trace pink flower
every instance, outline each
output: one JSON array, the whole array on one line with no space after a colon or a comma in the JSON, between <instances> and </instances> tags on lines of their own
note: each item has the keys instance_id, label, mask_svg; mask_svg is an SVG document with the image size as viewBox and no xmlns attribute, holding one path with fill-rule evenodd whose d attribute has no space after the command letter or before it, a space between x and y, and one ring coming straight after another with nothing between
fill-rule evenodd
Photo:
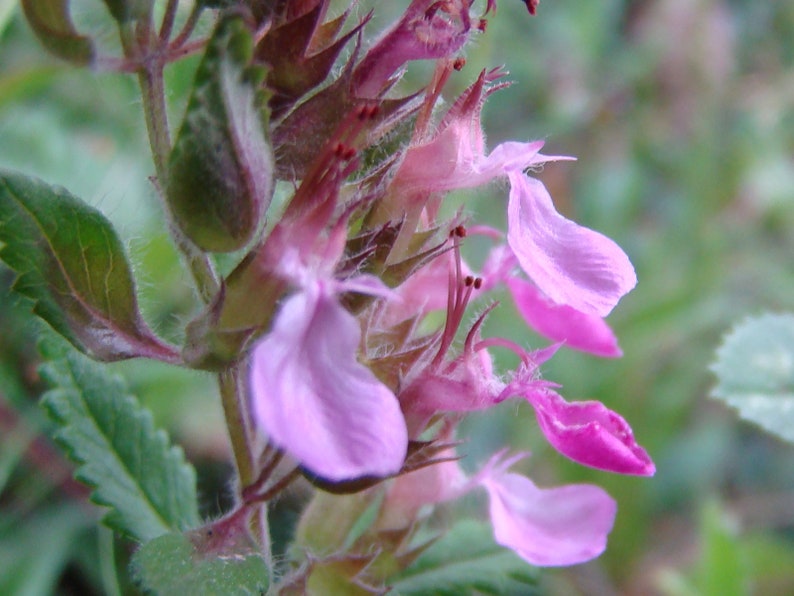
<instances>
[{"instance_id":1,"label":"pink flower","mask_svg":"<svg viewBox=\"0 0 794 596\"><path fill-rule=\"evenodd\" d=\"M420 192L427 194L480 186L506 174L510 171L536 166L551 160L570 159L566 157L546 156L539 153L544 141L536 141L528 143L508 142L500 144L489 154L485 155L485 143L480 120L483 104L488 95L505 85L492 83L504 73L496 70L488 72L483 71L477 81L461 94L445 116L433 137L428 141L409 148L395 178L394 185L401 192Z\"/></svg>"},{"instance_id":2,"label":"pink flower","mask_svg":"<svg viewBox=\"0 0 794 596\"><path fill-rule=\"evenodd\" d=\"M529 563L538 566L558 566L578 564L599 556L605 549L608 535L612 528L616 513L616 503L604 490L592 485L570 485L549 489L541 489L526 477L506 471L521 455L497 464L498 454L478 477L479 483L488 491L490 516L496 542L512 550Z\"/></svg>"},{"instance_id":3,"label":"pink flower","mask_svg":"<svg viewBox=\"0 0 794 596\"><path fill-rule=\"evenodd\" d=\"M538 333L557 342L563 342L566 347L590 353L601 357L616 358L622 356L617 339L608 324L600 317L580 312L569 306L556 304L543 295L533 284L518 277L507 278L506 282L518 310L526 322Z\"/></svg>"},{"instance_id":4,"label":"pink flower","mask_svg":"<svg viewBox=\"0 0 794 596\"><path fill-rule=\"evenodd\" d=\"M413 0L397 24L385 34L370 50L356 69L354 76L355 95L359 97L377 97L394 82L390 77L406 63L413 60L434 59L449 57L462 48L468 38L471 27L468 0Z\"/></svg>"},{"instance_id":5,"label":"pink flower","mask_svg":"<svg viewBox=\"0 0 794 596\"><path fill-rule=\"evenodd\" d=\"M521 267L538 287L556 304L566 305L587 315L606 316L621 298L636 285L636 275L628 258L616 243L601 234L566 219L555 210L550 196L544 185L518 171L509 171L508 175L511 186L508 210L508 242Z\"/></svg>"},{"instance_id":6,"label":"pink flower","mask_svg":"<svg viewBox=\"0 0 794 596\"><path fill-rule=\"evenodd\" d=\"M361 333L358 321L340 305L335 294L348 290L374 292L379 288L370 278L341 282L316 278L304 281L303 287L284 302L269 333L257 344L252 353L250 378L254 418L274 444L286 450L311 472L327 480L338 481L365 476L387 476L400 470L407 451L407 430L396 396L356 359Z\"/></svg>"},{"instance_id":7,"label":"pink flower","mask_svg":"<svg viewBox=\"0 0 794 596\"><path fill-rule=\"evenodd\" d=\"M432 140L409 148L392 184L393 202L400 203L405 212L412 213L425 206L434 193L479 186L499 177L507 176L511 186L508 209L508 242L520 266L535 283L555 304L568 306L586 315L605 317L622 296L636 285L636 275L628 258L616 243L601 234L566 219L555 210L550 197L542 183L523 174L523 170L551 161L572 158L541 155L542 141L528 143L504 142L486 156L480 116L484 99L499 86L488 86L502 74L496 71L489 73L483 72L476 83L461 95L442 121Z\"/></svg>"},{"instance_id":8,"label":"pink flower","mask_svg":"<svg viewBox=\"0 0 794 596\"><path fill-rule=\"evenodd\" d=\"M614 358L623 356L617 338L607 323L599 316L582 313L569 306L556 304L541 292L535 285L516 275L514 271L518 266L518 261L510 248L505 245L499 245L492 249L483 267L482 274L484 282L483 288L490 288L504 282L508 288L519 313L530 327L543 336L566 347L603 357Z\"/></svg>"}]
</instances>

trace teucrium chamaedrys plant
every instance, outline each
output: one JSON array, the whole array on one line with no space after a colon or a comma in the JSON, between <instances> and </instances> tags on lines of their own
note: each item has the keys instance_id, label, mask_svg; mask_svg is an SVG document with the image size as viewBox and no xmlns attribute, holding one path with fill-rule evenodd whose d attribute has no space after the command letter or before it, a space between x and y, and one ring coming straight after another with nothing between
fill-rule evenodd
<instances>
[{"instance_id":1,"label":"teucrium chamaedrys plant","mask_svg":"<svg viewBox=\"0 0 794 596\"><path fill-rule=\"evenodd\" d=\"M95 502L110 508L107 524L143 544L132 561L135 579L147 590L166 593L256 591L346 593L395 587L402 593L511 589L532 577L521 559L534 565L571 565L601 554L616 513L615 502L600 488L584 484L542 489L509 468L526 454L496 453L479 471L467 476L459 466L457 426L464 416L516 397L533 406L540 430L556 450L581 464L618 473L651 476L655 467L624 419L599 402L567 402L538 369L561 345L610 358L622 354L604 318L637 281L629 259L613 241L558 214L544 185L526 172L548 161L569 159L541 154L542 142L505 142L487 151L479 118L486 98L506 84L502 70L483 71L445 108L439 101L449 78L464 67L463 48L486 29L485 17L496 13L496 0L412 0L393 24L372 38L369 13L355 20L349 10L330 17L328 0L248 0L194 3L182 12L178 0L156 7L148 0L105 0L108 17L117 23L123 56L107 57L72 22L68 0L21 0L28 22L50 52L78 64L137 74L155 171L153 181L173 238L192 274L202 306L184 329L184 345L172 346L157 337L138 312L132 270L113 227L101 214L63 190L9 171L0 176L0 256L18 275L14 289L32 299L35 311L78 350L98 362L141 357L216 373L237 469L237 504L219 521L199 521L192 469L132 397L103 368L64 346L46 345L44 375L52 387L44 402L61 429L56 436L78 464L78 476L92 487ZM488 302L471 325L465 323L469 305L504 283L527 323L553 343L533 351L500 337L483 336L482 323L497 304ZM291 560L277 565L269 558L267 504L292 482L308 482L317 487L297 526ZM440 207L449 192L499 180L508 184L505 233L459 215L448 220ZM432 507L481 488L488 497L492 531L466 522L454 527L451 540L429 533L424 524ZM163 70L169 62L202 51L184 115L173 134L166 116ZM494 245L479 275L460 256L467 234L485 235ZM435 71L421 89L398 90L406 64L432 60ZM512 371L495 372L489 350L498 347L514 352L521 363ZM215 264L218 253L242 255L229 274L221 276ZM214 22L208 39L197 38L193 30L200 17ZM270 206L276 184L291 191L282 208ZM435 310L446 313L441 326L433 330L426 316Z\"/></svg>"}]
</instances>

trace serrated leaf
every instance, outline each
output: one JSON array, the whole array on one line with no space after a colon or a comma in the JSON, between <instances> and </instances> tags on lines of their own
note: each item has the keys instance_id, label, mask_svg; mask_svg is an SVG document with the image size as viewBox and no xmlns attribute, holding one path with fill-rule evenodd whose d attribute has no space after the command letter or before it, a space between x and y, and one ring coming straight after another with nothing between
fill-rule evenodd
<instances>
[{"instance_id":1,"label":"serrated leaf","mask_svg":"<svg viewBox=\"0 0 794 596\"><path fill-rule=\"evenodd\" d=\"M141 406L134 397L128 394L121 379L108 373L104 367L67 348L53 342L42 345L42 350L48 361L40 367L40 374L52 388L42 397L42 403L59 427L54 437L64 448L71 459L79 465L75 477L93 489L91 498L94 503L111 508L103 520L106 525L138 541L145 541L174 530L196 527L199 520L195 487L195 470L185 461L182 449L170 445L165 431L155 429L150 412Z\"/></svg>"},{"instance_id":2,"label":"serrated leaf","mask_svg":"<svg viewBox=\"0 0 794 596\"><path fill-rule=\"evenodd\" d=\"M753 422L788 441L794 442L794 314L767 314L759 317L747 319L727 335L717 354L717 361L711 366L719 381L712 395L733 407L743 419Z\"/></svg>"},{"instance_id":3,"label":"serrated leaf","mask_svg":"<svg viewBox=\"0 0 794 596\"><path fill-rule=\"evenodd\" d=\"M94 44L89 38L78 33L71 20L69 9L69 0L22 0L22 8L28 22L41 43L49 51L58 57L80 65L90 64L94 57Z\"/></svg>"},{"instance_id":4,"label":"serrated leaf","mask_svg":"<svg viewBox=\"0 0 794 596\"><path fill-rule=\"evenodd\" d=\"M97 210L85 204L64 189L50 186L39 180L0 169L0 241L5 244L0 250L0 258L18 274L13 289L35 301L34 311L79 349L97 359L109 361L142 356L173 362L179 359L178 353L158 340L139 314L132 272L121 243L108 220Z\"/></svg>"},{"instance_id":5,"label":"serrated leaf","mask_svg":"<svg viewBox=\"0 0 794 596\"><path fill-rule=\"evenodd\" d=\"M229 252L243 247L260 227L273 193L273 161L270 146L266 139L261 107L265 99L258 90L265 71L249 65L253 50L252 36L239 16L229 16L219 22L198 68L185 116L169 160L167 198L176 222L188 237L204 251Z\"/></svg>"},{"instance_id":6,"label":"serrated leaf","mask_svg":"<svg viewBox=\"0 0 794 596\"><path fill-rule=\"evenodd\" d=\"M494 543L491 526L472 520L464 520L455 526L429 548L406 570L390 581L389 585L401 596L412 594L418 595L451 596L476 593L499 595L514 594L529 595L537 593L537 571L512 552Z\"/></svg>"},{"instance_id":7,"label":"serrated leaf","mask_svg":"<svg viewBox=\"0 0 794 596\"><path fill-rule=\"evenodd\" d=\"M145 591L162 595L193 594L205 596L248 595L264 595L269 587L268 571L264 561L259 555L251 553L227 554L223 556L204 557L194 546L188 538L181 534L166 534L144 545L132 558L133 575Z\"/></svg>"}]
</instances>

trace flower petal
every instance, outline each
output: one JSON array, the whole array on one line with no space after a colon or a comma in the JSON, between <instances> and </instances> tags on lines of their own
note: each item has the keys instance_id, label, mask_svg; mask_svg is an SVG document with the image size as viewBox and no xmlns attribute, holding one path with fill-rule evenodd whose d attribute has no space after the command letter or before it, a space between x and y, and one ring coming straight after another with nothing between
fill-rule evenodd
<instances>
[{"instance_id":1,"label":"flower petal","mask_svg":"<svg viewBox=\"0 0 794 596\"><path fill-rule=\"evenodd\" d=\"M631 428L621 416L605 407L601 402L593 401L568 403L552 390L530 392L525 396L535 409L540 427L547 439L560 453L581 464L616 473L649 476L655 474L655 466L647 453L635 440Z\"/></svg>"},{"instance_id":2,"label":"flower petal","mask_svg":"<svg viewBox=\"0 0 794 596\"><path fill-rule=\"evenodd\" d=\"M361 332L357 320L342 307L321 281L292 296L285 302L276 318L272 331L260 341L253 351L250 378L255 418L275 444L285 449L313 473L332 481L351 479L367 475L384 476L397 472L402 467L407 447L407 430L396 397L364 366L357 362L356 357Z\"/></svg>"},{"instance_id":3,"label":"flower petal","mask_svg":"<svg viewBox=\"0 0 794 596\"><path fill-rule=\"evenodd\" d=\"M459 50L468 39L471 23L468 12L468 4L459 0L452 2L439 3L434 0L413 0L397 24L382 37L369 51L357 68L354 77L354 87L356 95L360 97L376 97L391 83L390 77L401 67L409 61L441 58L450 56Z\"/></svg>"},{"instance_id":4,"label":"flower petal","mask_svg":"<svg viewBox=\"0 0 794 596\"><path fill-rule=\"evenodd\" d=\"M549 489L540 489L529 479L518 474L504 473L484 478L482 483L489 493L490 504L489 508L496 542L511 549L531 564L541 566L554 566L571 565L584 562L599 556L605 549L608 535L613 525L616 512L616 503L607 493L598 487L589 485L571 485Z\"/></svg>"},{"instance_id":5,"label":"flower petal","mask_svg":"<svg viewBox=\"0 0 794 596\"><path fill-rule=\"evenodd\" d=\"M617 339L611 329L601 317L580 312L569 306L554 304L541 294L533 284L522 279L513 277L505 280L518 310L526 322L538 333L556 342L563 342L568 347L604 357L619 357L623 354L618 345Z\"/></svg>"},{"instance_id":6,"label":"flower petal","mask_svg":"<svg viewBox=\"0 0 794 596\"><path fill-rule=\"evenodd\" d=\"M623 295L636 286L636 275L628 258L616 243L599 233L574 223L557 213L548 192L542 183L517 171L508 172L511 186L508 213L508 242L523 269L544 293L556 303L567 305L583 313L603 317L609 313Z\"/></svg>"}]
</instances>

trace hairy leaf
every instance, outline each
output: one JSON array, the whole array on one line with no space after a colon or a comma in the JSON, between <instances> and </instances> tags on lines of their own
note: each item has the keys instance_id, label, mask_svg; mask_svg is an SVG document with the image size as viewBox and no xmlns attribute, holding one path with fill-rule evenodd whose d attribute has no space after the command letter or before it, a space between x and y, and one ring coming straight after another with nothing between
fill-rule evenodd
<instances>
[{"instance_id":1,"label":"hairy leaf","mask_svg":"<svg viewBox=\"0 0 794 596\"><path fill-rule=\"evenodd\" d=\"M493 539L491 528L486 524L469 519L459 523L418 557L409 568L388 583L395 591L403 596L411 594L421 595L432 594L439 596L479 593L496 595L509 594L530 595L536 593L536 570L510 551L496 544Z\"/></svg>"},{"instance_id":2,"label":"hairy leaf","mask_svg":"<svg viewBox=\"0 0 794 596\"><path fill-rule=\"evenodd\" d=\"M39 40L46 49L58 57L77 64L83 65L91 63L94 57L94 44L89 38L78 33L71 20L69 9L69 0L22 0L21 2L25 17Z\"/></svg>"},{"instance_id":3,"label":"hairy leaf","mask_svg":"<svg viewBox=\"0 0 794 596\"><path fill-rule=\"evenodd\" d=\"M249 552L233 554L228 553L223 556L204 556L187 537L181 534L166 534L144 545L134 556L132 562L133 575L144 590L157 594L199 594L208 596L243 595L261 595L266 593L269 585L268 571L264 561L259 555Z\"/></svg>"},{"instance_id":4,"label":"hairy leaf","mask_svg":"<svg viewBox=\"0 0 794 596\"><path fill-rule=\"evenodd\" d=\"M755 423L788 441L794 442L794 314L767 314L759 317L747 319L727 335L717 354L717 361L711 366L719 380L712 394L737 410L740 417Z\"/></svg>"},{"instance_id":5,"label":"hairy leaf","mask_svg":"<svg viewBox=\"0 0 794 596\"><path fill-rule=\"evenodd\" d=\"M109 375L104 367L61 345L50 342L41 347L48 361L40 367L41 375L52 388L43 397L43 405L59 427L54 437L78 466L76 478L93 489L91 499L97 504L111 508L103 521L111 528L142 542L172 531L194 527L198 524L197 502L195 490L195 470L185 459L180 448L171 446L164 431L155 429L150 412L142 407L134 397L127 394L124 384L118 377Z\"/></svg>"},{"instance_id":6,"label":"hairy leaf","mask_svg":"<svg viewBox=\"0 0 794 596\"><path fill-rule=\"evenodd\" d=\"M176 222L188 237L201 249L216 252L234 251L245 245L259 228L272 196L272 152L265 136L261 107L265 99L258 90L265 71L249 66L253 50L252 36L240 17L226 17L219 22L198 68L186 113L170 157L167 185L167 198Z\"/></svg>"},{"instance_id":7,"label":"hairy leaf","mask_svg":"<svg viewBox=\"0 0 794 596\"><path fill-rule=\"evenodd\" d=\"M144 356L172 362L178 359L178 352L158 340L142 319L138 309L133 277L122 246L111 225L101 213L83 203L64 189L50 186L39 180L19 174L0 170L0 242L5 243L0 252L0 258L18 274L13 289L34 300L34 311L79 349L97 359L109 361L139 356Z\"/></svg>"}]
</instances>

